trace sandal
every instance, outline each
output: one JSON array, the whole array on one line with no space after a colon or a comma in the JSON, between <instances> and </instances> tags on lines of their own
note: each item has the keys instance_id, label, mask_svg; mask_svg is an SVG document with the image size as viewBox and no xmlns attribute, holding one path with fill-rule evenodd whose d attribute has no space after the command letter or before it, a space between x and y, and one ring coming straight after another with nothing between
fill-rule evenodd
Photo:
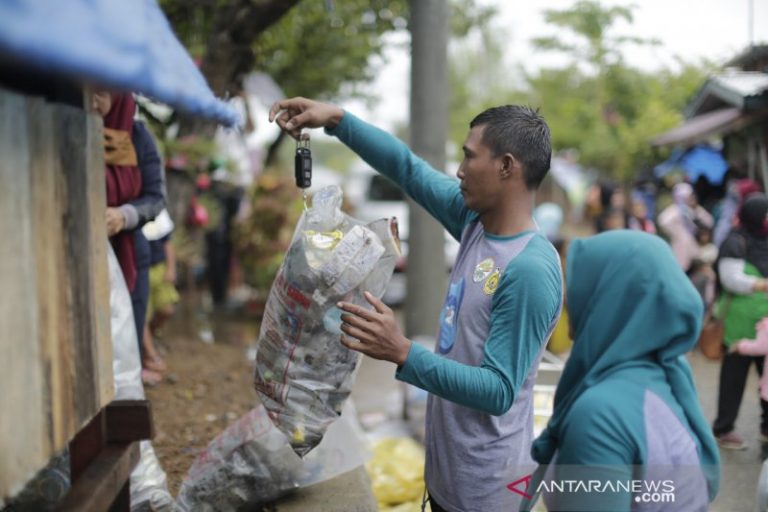
<instances>
[{"instance_id":1,"label":"sandal","mask_svg":"<svg viewBox=\"0 0 768 512\"><path fill-rule=\"evenodd\" d=\"M156 357L149 358L143 361L143 368L157 372L163 372L167 370L167 366L164 360L158 356L154 356Z\"/></svg>"},{"instance_id":2,"label":"sandal","mask_svg":"<svg viewBox=\"0 0 768 512\"><path fill-rule=\"evenodd\" d=\"M162 382L163 376L159 373L155 371L148 369L142 369L141 376L143 384L147 386L152 387L157 385Z\"/></svg>"}]
</instances>

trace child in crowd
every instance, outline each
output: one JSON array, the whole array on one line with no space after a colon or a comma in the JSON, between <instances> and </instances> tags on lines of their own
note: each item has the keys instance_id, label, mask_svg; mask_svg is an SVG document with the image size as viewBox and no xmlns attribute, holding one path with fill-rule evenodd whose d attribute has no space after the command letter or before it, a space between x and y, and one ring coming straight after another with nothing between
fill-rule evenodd
<instances>
[{"instance_id":1,"label":"child in crowd","mask_svg":"<svg viewBox=\"0 0 768 512\"><path fill-rule=\"evenodd\" d=\"M154 343L154 339L160 327L172 316L175 305L179 299L179 295L175 287L176 275L176 262L174 249L170 241L173 225L167 210L163 210L155 221L146 225L143 230L149 242L151 253L149 280L150 291L147 316L150 320L145 324L142 340L144 351L144 357L142 363L144 369L143 376L145 384L152 385L162 380L162 374L167 368Z\"/></svg>"},{"instance_id":2,"label":"child in crowd","mask_svg":"<svg viewBox=\"0 0 768 512\"><path fill-rule=\"evenodd\" d=\"M768 355L768 317L765 317L756 324L756 339L743 339L732 345L730 351L747 356L764 356ZM763 400L768 401L768 374L766 366L768 363L768 357L766 357L763 367L763 371L760 380L760 395Z\"/></svg>"},{"instance_id":3,"label":"child in crowd","mask_svg":"<svg viewBox=\"0 0 768 512\"><path fill-rule=\"evenodd\" d=\"M712 229L706 225L697 223L696 235L695 236L698 247L698 251L695 258L692 261L689 276L692 282L701 296L707 311L713 303L715 298L716 276L714 269L718 254L718 248L712 241Z\"/></svg>"}]
</instances>

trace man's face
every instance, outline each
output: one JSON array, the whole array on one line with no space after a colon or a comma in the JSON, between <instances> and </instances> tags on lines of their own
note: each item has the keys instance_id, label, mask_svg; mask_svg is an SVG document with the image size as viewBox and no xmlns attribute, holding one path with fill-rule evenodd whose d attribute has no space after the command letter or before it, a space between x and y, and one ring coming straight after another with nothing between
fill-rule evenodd
<instances>
[{"instance_id":1,"label":"man's face","mask_svg":"<svg viewBox=\"0 0 768 512\"><path fill-rule=\"evenodd\" d=\"M463 147L464 157L457 174L461 182L460 186L466 207L478 213L482 213L493 207L501 195L502 189L501 177L502 159L493 157L491 149L482 142L482 135L485 127L482 125L471 127Z\"/></svg>"}]
</instances>

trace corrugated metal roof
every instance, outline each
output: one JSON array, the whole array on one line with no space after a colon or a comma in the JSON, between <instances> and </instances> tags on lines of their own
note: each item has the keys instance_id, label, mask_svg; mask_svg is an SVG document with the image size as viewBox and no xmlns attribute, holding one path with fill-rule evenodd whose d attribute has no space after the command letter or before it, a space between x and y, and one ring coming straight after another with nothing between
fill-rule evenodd
<instances>
[{"instance_id":1,"label":"corrugated metal roof","mask_svg":"<svg viewBox=\"0 0 768 512\"><path fill-rule=\"evenodd\" d=\"M744 97L755 96L761 94L768 89L768 74L757 72L739 72L715 76L711 79L722 87L730 89L739 93Z\"/></svg>"},{"instance_id":2,"label":"corrugated metal roof","mask_svg":"<svg viewBox=\"0 0 768 512\"><path fill-rule=\"evenodd\" d=\"M239 124L239 117L235 111L214 96L201 73L175 35L155 0L1 0L0 5L0 55L15 59L41 70L59 73L111 87L142 93L189 114L212 118L226 125Z\"/></svg>"},{"instance_id":3,"label":"corrugated metal roof","mask_svg":"<svg viewBox=\"0 0 768 512\"><path fill-rule=\"evenodd\" d=\"M686 117L691 118L710 111L726 107L735 107L747 110L768 106L768 73L736 71L710 77L686 108L685 113Z\"/></svg>"},{"instance_id":4,"label":"corrugated metal roof","mask_svg":"<svg viewBox=\"0 0 768 512\"><path fill-rule=\"evenodd\" d=\"M682 124L658 136L651 141L652 146L680 145L690 145L705 141L711 137L726 135L767 117L768 112L752 113L744 113L738 108L733 107L713 111L688 119Z\"/></svg>"}]
</instances>

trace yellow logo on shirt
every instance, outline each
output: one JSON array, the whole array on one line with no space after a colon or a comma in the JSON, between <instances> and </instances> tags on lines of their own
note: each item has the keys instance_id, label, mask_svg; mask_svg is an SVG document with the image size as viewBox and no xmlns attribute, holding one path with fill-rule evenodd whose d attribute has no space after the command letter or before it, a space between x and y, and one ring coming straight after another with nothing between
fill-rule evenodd
<instances>
[{"instance_id":1,"label":"yellow logo on shirt","mask_svg":"<svg viewBox=\"0 0 768 512\"><path fill-rule=\"evenodd\" d=\"M487 278L484 285L483 290L486 295L490 295L494 294L499 284L501 273L499 268L496 268Z\"/></svg>"}]
</instances>

